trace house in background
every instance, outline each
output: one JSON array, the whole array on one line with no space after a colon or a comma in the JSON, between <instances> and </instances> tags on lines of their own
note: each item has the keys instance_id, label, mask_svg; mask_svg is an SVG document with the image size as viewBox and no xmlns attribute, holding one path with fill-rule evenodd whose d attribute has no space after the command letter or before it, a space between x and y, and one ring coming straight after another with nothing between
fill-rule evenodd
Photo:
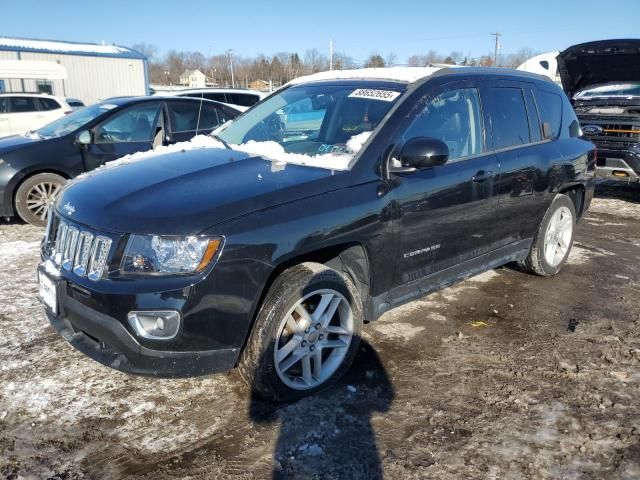
<instances>
[{"instance_id":1,"label":"house in background","mask_svg":"<svg viewBox=\"0 0 640 480\"><path fill-rule=\"evenodd\" d=\"M131 49L115 45L0 37L0 91L11 92L45 92L64 97L80 98L86 105L114 96L135 96L148 94L147 59L143 54Z\"/></svg>"},{"instance_id":2,"label":"house in background","mask_svg":"<svg viewBox=\"0 0 640 480\"><path fill-rule=\"evenodd\" d=\"M248 88L253 90L262 91L269 91L270 89L270 85L267 81L259 79L260 80L255 80L249 83L249 84Z\"/></svg>"},{"instance_id":3,"label":"house in background","mask_svg":"<svg viewBox=\"0 0 640 480\"><path fill-rule=\"evenodd\" d=\"M181 85L186 86L193 88L205 88L207 85L207 76L200 71L196 69L197 70L185 70L180 76L179 80Z\"/></svg>"}]
</instances>

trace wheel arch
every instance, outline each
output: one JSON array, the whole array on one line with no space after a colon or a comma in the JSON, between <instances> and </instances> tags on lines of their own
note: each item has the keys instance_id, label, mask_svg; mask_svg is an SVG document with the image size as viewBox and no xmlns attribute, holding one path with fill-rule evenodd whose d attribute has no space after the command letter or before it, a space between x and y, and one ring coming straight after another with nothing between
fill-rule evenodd
<instances>
[{"instance_id":1,"label":"wheel arch","mask_svg":"<svg viewBox=\"0 0 640 480\"><path fill-rule=\"evenodd\" d=\"M73 177L61 169L43 167L41 168L21 172L15 176L11 186L7 190L6 195L10 201L9 205L11 205L13 216L17 215L16 206L16 195L21 185L30 178L39 174L49 173L58 175L68 180L69 180Z\"/></svg>"},{"instance_id":2,"label":"wheel arch","mask_svg":"<svg viewBox=\"0 0 640 480\"><path fill-rule=\"evenodd\" d=\"M569 197L574 205L576 213L576 220L580 219L584 213L585 195L586 191L584 186L580 184L575 184L562 189L557 193L563 194Z\"/></svg>"}]
</instances>

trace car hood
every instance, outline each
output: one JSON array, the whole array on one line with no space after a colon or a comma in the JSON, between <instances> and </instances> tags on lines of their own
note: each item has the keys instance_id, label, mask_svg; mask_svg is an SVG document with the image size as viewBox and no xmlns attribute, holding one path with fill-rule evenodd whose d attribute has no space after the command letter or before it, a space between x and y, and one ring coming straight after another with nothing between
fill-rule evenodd
<instances>
[{"instance_id":1,"label":"car hood","mask_svg":"<svg viewBox=\"0 0 640 480\"><path fill-rule=\"evenodd\" d=\"M110 232L171 235L197 234L209 227L239 216L306 197L342 188L350 177L350 173L290 164L277 163L261 157L235 151L219 149L200 149L153 156L133 163L102 169L70 182L58 198L56 208L59 213L71 220L96 229Z\"/></svg>"},{"instance_id":2,"label":"car hood","mask_svg":"<svg viewBox=\"0 0 640 480\"><path fill-rule=\"evenodd\" d=\"M30 145L42 143L40 142L44 141L36 136L15 135L7 137L0 138L0 158L4 154L23 148Z\"/></svg>"},{"instance_id":3,"label":"car hood","mask_svg":"<svg viewBox=\"0 0 640 480\"><path fill-rule=\"evenodd\" d=\"M558 62L558 68L563 87L569 98L573 98L576 93L591 86L614 82L621 82L640 81L640 39L625 39L623 40L607 40L584 43L570 47L559 54L557 58Z\"/></svg>"}]
</instances>

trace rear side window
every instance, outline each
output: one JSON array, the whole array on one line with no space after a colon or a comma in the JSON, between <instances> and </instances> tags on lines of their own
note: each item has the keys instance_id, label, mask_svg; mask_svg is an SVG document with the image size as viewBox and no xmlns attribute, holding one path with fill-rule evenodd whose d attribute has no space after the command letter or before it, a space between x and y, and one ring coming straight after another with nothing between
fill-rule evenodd
<instances>
[{"instance_id":1,"label":"rear side window","mask_svg":"<svg viewBox=\"0 0 640 480\"><path fill-rule=\"evenodd\" d=\"M555 139L559 136L562 122L562 114L563 104L561 96L550 92L540 90L536 92L536 99L542 123L547 122L550 128L551 138Z\"/></svg>"},{"instance_id":2,"label":"rear side window","mask_svg":"<svg viewBox=\"0 0 640 480\"><path fill-rule=\"evenodd\" d=\"M201 104L197 102L168 102L168 108L171 125L173 133L188 132L194 132L212 129L221 124L217 109L213 106L205 103Z\"/></svg>"},{"instance_id":3,"label":"rear side window","mask_svg":"<svg viewBox=\"0 0 640 480\"><path fill-rule=\"evenodd\" d=\"M37 111L38 109L36 102L37 99L32 97L12 97L9 99L10 107L10 111L14 113L20 113Z\"/></svg>"},{"instance_id":4,"label":"rear side window","mask_svg":"<svg viewBox=\"0 0 640 480\"><path fill-rule=\"evenodd\" d=\"M53 110L61 108L57 101L51 98L41 98L40 101L43 110Z\"/></svg>"},{"instance_id":5,"label":"rear side window","mask_svg":"<svg viewBox=\"0 0 640 480\"><path fill-rule=\"evenodd\" d=\"M255 95L239 93L231 93L226 95L229 99L228 103L231 103L236 105L249 107L253 105L259 101L259 97Z\"/></svg>"},{"instance_id":6,"label":"rear side window","mask_svg":"<svg viewBox=\"0 0 640 480\"><path fill-rule=\"evenodd\" d=\"M8 99L6 98L0 98L0 114L3 113L7 113L8 109Z\"/></svg>"},{"instance_id":7,"label":"rear side window","mask_svg":"<svg viewBox=\"0 0 640 480\"><path fill-rule=\"evenodd\" d=\"M491 93L493 100L493 108L491 114L495 148L499 149L512 147L530 143L530 136L529 125L523 92L521 88L501 87L491 89Z\"/></svg>"},{"instance_id":8,"label":"rear side window","mask_svg":"<svg viewBox=\"0 0 640 480\"><path fill-rule=\"evenodd\" d=\"M224 93L205 93L201 95L206 99L220 102L224 103L228 103L228 101Z\"/></svg>"}]
</instances>

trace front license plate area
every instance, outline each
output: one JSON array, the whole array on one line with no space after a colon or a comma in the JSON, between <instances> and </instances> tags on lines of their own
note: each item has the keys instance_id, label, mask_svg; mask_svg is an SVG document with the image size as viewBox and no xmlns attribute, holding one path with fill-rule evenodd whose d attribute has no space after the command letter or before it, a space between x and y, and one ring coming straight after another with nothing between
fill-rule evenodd
<instances>
[{"instance_id":1,"label":"front license plate area","mask_svg":"<svg viewBox=\"0 0 640 480\"><path fill-rule=\"evenodd\" d=\"M57 315L58 311L57 290L56 283L49 278L48 278L46 274L40 271L38 276L39 288L39 295L44 304L51 310L54 315Z\"/></svg>"}]
</instances>

